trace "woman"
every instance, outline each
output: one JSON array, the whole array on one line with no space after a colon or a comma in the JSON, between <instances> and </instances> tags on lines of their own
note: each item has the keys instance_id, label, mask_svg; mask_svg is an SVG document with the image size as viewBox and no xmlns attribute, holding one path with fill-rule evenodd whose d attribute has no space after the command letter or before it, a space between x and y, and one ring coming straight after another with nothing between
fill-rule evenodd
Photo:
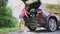
<instances>
[{"instance_id":1,"label":"woman","mask_svg":"<svg viewBox=\"0 0 60 34\"><path fill-rule=\"evenodd\" d=\"M30 13L26 10L30 7L27 5L25 5L25 8L24 8L19 16L20 19L19 28L21 30L25 28L24 25L25 27L25 22L23 18L26 16L28 19L28 14ZM22 24L23 24L23 25L22 26ZM23 28L22 29L22 27L23 27Z\"/></svg>"}]
</instances>

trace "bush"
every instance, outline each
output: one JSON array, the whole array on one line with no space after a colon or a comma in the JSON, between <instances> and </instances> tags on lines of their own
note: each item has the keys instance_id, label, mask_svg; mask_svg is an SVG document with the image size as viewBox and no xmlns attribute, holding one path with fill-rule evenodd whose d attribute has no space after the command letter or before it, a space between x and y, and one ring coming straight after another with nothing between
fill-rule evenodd
<instances>
[{"instance_id":1,"label":"bush","mask_svg":"<svg viewBox=\"0 0 60 34\"><path fill-rule=\"evenodd\" d=\"M7 1L9 0L1 0L0 3L0 27L15 27L16 26L18 22L17 18L16 18L12 16L12 11L9 7L5 6L7 5Z\"/></svg>"},{"instance_id":2,"label":"bush","mask_svg":"<svg viewBox=\"0 0 60 34\"><path fill-rule=\"evenodd\" d=\"M15 27L18 22L18 19L12 16L12 12L11 14L12 11L8 9L9 10L5 10L7 11L3 14L5 15L0 15L0 27Z\"/></svg>"}]
</instances>

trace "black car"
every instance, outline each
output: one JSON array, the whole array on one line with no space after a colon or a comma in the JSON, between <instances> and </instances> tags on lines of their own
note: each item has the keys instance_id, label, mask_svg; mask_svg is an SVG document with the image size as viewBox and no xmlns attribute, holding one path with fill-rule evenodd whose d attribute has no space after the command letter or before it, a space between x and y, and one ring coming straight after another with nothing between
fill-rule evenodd
<instances>
[{"instance_id":1,"label":"black car","mask_svg":"<svg viewBox=\"0 0 60 34\"><path fill-rule=\"evenodd\" d=\"M29 5L30 7L28 11L30 12L29 17L30 18L24 18L26 23L25 24L31 31L35 31L37 27L43 27L47 29L48 31L52 31L52 32L56 30L59 26L60 19L60 15L59 17L57 12L54 12L54 14L51 13L46 10L44 10L45 6L44 4L40 4L39 6L39 3L35 4L37 3L33 3ZM37 5L37 6L36 7L36 5Z\"/></svg>"}]
</instances>

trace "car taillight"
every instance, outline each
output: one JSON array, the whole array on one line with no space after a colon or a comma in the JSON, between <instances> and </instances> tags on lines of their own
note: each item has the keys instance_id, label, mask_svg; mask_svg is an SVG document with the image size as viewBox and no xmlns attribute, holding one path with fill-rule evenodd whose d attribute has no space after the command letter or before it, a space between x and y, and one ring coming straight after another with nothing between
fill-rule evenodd
<instances>
[{"instance_id":1,"label":"car taillight","mask_svg":"<svg viewBox=\"0 0 60 34\"><path fill-rule=\"evenodd\" d=\"M38 12L39 14L43 14L45 12L43 10L39 9Z\"/></svg>"}]
</instances>

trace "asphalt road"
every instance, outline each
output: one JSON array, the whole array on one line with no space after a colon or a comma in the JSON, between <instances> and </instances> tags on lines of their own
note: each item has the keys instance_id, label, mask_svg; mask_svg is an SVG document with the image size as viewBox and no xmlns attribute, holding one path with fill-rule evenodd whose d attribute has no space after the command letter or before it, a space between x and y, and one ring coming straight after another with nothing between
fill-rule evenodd
<instances>
[{"instance_id":1,"label":"asphalt road","mask_svg":"<svg viewBox=\"0 0 60 34\"><path fill-rule=\"evenodd\" d=\"M45 29L41 29L39 28L35 31L31 31L27 30L23 32L19 32L19 31L12 32L4 33L5 34L60 34L60 29L59 29L54 32L49 32Z\"/></svg>"}]
</instances>

